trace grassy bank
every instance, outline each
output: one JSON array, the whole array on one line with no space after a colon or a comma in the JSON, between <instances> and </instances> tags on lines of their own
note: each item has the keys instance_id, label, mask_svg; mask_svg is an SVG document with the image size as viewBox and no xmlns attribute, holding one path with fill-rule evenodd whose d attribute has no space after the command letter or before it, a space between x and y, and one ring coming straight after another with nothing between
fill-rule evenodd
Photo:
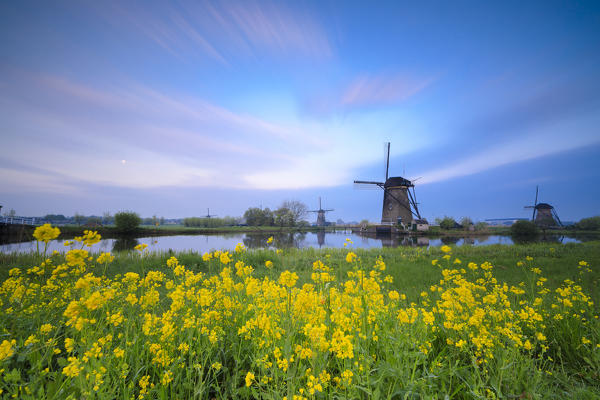
<instances>
[{"instance_id":1,"label":"grassy bank","mask_svg":"<svg viewBox=\"0 0 600 400\"><path fill-rule=\"evenodd\" d=\"M24 398L234 398L350 398L598 398L600 394L600 329L597 286L600 280L600 242L578 244L421 248L345 249L267 249L212 254L125 252L112 257L76 251L66 256L56 255L42 265L38 254L0 255L0 269L3 275L0 290L0 358L2 395Z\"/></svg>"}]
</instances>

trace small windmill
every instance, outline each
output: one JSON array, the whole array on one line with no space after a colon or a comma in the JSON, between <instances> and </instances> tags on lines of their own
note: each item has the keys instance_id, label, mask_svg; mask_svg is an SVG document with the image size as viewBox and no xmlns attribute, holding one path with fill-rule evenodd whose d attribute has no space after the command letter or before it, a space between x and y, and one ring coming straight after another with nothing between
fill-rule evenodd
<instances>
[{"instance_id":1,"label":"small windmill","mask_svg":"<svg viewBox=\"0 0 600 400\"><path fill-rule=\"evenodd\" d=\"M385 182L367 181L354 181L355 184L366 184L379 186L384 192L381 224L394 225L400 222L407 226L413 225L413 217L418 220L422 220L416 200L416 196L413 182L400 176L394 177L389 177L389 160L390 144L388 141L387 148L385 178Z\"/></svg>"},{"instance_id":2,"label":"small windmill","mask_svg":"<svg viewBox=\"0 0 600 400\"><path fill-rule=\"evenodd\" d=\"M210 212L209 208L207 208L207 215L203 217L205 218L209 218L218 216L215 214L211 215Z\"/></svg>"},{"instance_id":3,"label":"small windmill","mask_svg":"<svg viewBox=\"0 0 600 400\"><path fill-rule=\"evenodd\" d=\"M316 225L320 227L322 227L326 226L325 214L326 212L335 211L332 209L322 209L321 202L321 197L319 197L319 209L317 210L311 210L307 212L313 212L317 213L317 220Z\"/></svg>"},{"instance_id":4,"label":"small windmill","mask_svg":"<svg viewBox=\"0 0 600 400\"><path fill-rule=\"evenodd\" d=\"M547 203L538 203L538 196L539 188L540 187L536 186L536 193L534 205L530 206L523 207L527 209L529 208L533 209L532 216L532 221L537 225L542 227L563 226L558 216L554 207Z\"/></svg>"}]
</instances>

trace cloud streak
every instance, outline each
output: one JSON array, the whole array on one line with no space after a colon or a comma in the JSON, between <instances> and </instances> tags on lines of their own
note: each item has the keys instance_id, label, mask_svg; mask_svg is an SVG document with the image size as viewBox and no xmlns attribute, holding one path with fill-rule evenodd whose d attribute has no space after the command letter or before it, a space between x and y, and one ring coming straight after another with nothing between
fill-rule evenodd
<instances>
[{"instance_id":1,"label":"cloud streak","mask_svg":"<svg viewBox=\"0 0 600 400\"><path fill-rule=\"evenodd\" d=\"M179 59L187 59L200 54L210 58L226 66L231 66L231 61L242 56L256 59L265 54L309 57L315 59L327 59L333 56L333 49L327 34L316 18L307 10L297 5L293 6L279 2L240 1L239 2L185 1L177 4L171 3L150 4L146 2L136 3L113 2L109 8L94 6L106 19L120 28L129 31L137 32Z\"/></svg>"}]
</instances>

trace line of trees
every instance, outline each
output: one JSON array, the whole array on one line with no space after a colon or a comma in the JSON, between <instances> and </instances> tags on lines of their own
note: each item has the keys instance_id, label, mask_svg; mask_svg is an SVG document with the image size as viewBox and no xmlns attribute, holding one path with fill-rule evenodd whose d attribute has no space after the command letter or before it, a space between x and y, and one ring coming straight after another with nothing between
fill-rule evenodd
<instances>
[{"instance_id":1,"label":"line of trees","mask_svg":"<svg viewBox=\"0 0 600 400\"><path fill-rule=\"evenodd\" d=\"M282 226L291 227L306 226L309 224L304 219L308 212L307 207L304 203L293 200L287 200L289 201L284 201L280 207L273 211L268 208L265 209L254 207L249 208L244 214L244 218L248 226Z\"/></svg>"},{"instance_id":2,"label":"line of trees","mask_svg":"<svg viewBox=\"0 0 600 400\"><path fill-rule=\"evenodd\" d=\"M183 225L187 227L196 227L211 228L227 226L234 226L239 224L239 219L231 217L217 218L195 217L183 218Z\"/></svg>"}]
</instances>

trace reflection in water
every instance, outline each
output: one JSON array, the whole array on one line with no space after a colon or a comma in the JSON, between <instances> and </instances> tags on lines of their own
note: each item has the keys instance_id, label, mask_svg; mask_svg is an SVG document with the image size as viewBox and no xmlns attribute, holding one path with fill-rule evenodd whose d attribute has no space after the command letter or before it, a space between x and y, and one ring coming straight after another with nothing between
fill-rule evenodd
<instances>
[{"instance_id":1,"label":"reflection in water","mask_svg":"<svg viewBox=\"0 0 600 400\"><path fill-rule=\"evenodd\" d=\"M441 238L442 243L445 245L454 245L458 243L458 241L462 238L458 237L449 236L445 236Z\"/></svg>"},{"instance_id":2,"label":"reflection in water","mask_svg":"<svg viewBox=\"0 0 600 400\"><path fill-rule=\"evenodd\" d=\"M323 230L317 232L317 241L320 249L324 244L325 242L325 231Z\"/></svg>"},{"instance_id":3,"label":"reflection in water","mask_svg":"<svg viewBox=\"0 0 600 400\"><path fill-rule=\"evenodd\" d=\"M130 250L132 250L139 244L140 244L138 240L134 237L120 237L122 238L115 239L112 246L112 251L115 252Z\"/></svg>"},{"instance_id":4,"label":"reflection in water","mask_svg":"<svg viewBox=\"0 0 600 400\"><path fill-rule=\"evenodd\" d=\"M475 245L505 244L522 243L532 241L496 235L484 236L450 237L432 238L425 236L418 236L362 235L346 232L315 231L317 232L263 232L203 235L181 235L146 237L137 238L129 236L116 239L104 239L92 247L93 252L111 251L115 252L131 250L138 244L147 244L150 251L165 251L169 252L192 251L201 253L216 250L233 250L238 243L242 243L248 248L285 248L289 247L304 248L308 247L317 248L343 248L347 237L352 241L351 248L395 247L402 246L440 246L444 244L450 244L459 246L464 244ZM598 240L598 235L579 236L575 237L554 235L546 235L532 240L553 243L577 242L591 240ZM36 241L18 243L0 244L0 253L36 251ZM55 251L64 252L68 250L63 244L62 240L50 242L48 252ZM267 245L267 240L272 235L274 243Z\"/></svg>"}]
</instances>

